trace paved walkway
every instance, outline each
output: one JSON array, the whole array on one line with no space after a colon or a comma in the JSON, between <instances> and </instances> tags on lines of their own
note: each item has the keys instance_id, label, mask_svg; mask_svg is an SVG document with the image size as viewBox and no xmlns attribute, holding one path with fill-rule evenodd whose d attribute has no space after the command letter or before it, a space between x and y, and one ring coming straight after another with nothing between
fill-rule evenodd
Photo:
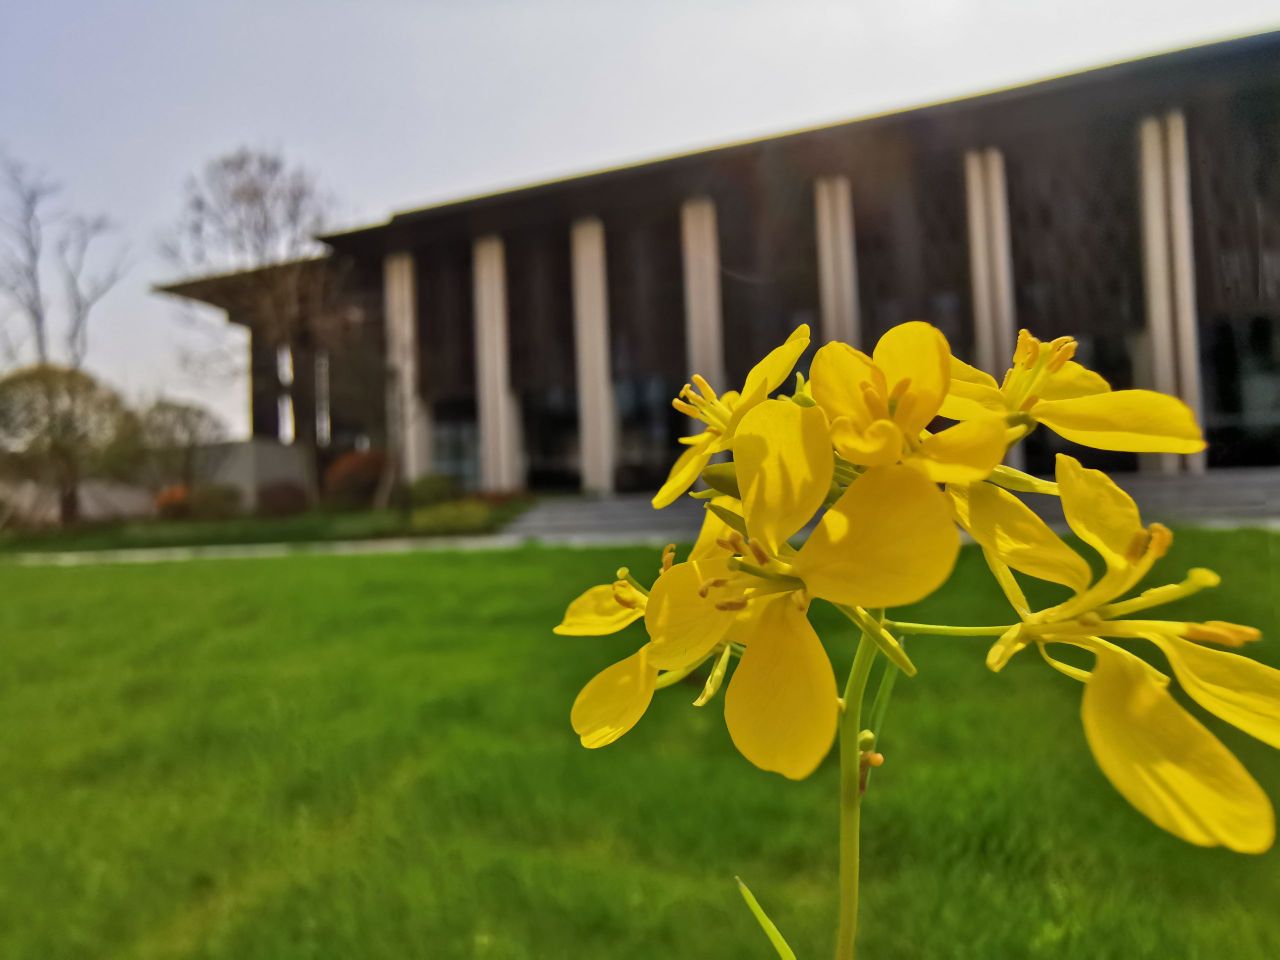
<instances>
[{"instance_id":1,"label":"paved walkway","mask_svg":"<svg viewBox=\"0 0 1280 960\"><path fill-rule=\"evenodd\" d=\"M13 554L0 561L29 566L72 566L131 563L156 563L210 559L245 559L305 555L349 555L510 549L528 543L578 547L635 544L657 545L694 539L704 514L699 503L686 498L663 510L654 512L646 495L623 495L609 498L573 497L546 497L500 533L483 536L391 539L313 543L242 545ZM1280 469L1219 470L1200 477L1168 477L1135 474L1123 475L1118 480L1140 505L1145 520L1170 524L1224 527L1254 526L1280 530ZM1061 524L1061 514L1051 498L1031 498L1031 503L1046 507L1045 518Z\"/></svg>"}]
</instances>

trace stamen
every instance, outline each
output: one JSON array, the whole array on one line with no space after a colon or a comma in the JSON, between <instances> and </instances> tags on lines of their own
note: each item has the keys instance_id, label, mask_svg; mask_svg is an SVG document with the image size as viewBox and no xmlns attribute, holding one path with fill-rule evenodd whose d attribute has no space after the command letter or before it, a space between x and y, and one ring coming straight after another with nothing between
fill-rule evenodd
<instances>
[{"instance_id":1,"label":"stamen","mask_svg":"<svg viewBox=\"0 0 1280 960\"><path fill-rule=\"evenodd\" d=\"M770 558L766 552L754 541L748 541L746 544L759 565L764 566L768 564Z\"/></svg>"},{"instance_id":2,"label":"stamen","mask_svg":"<svg viewBox=\"0 0 1280 960\"><path fill-rule=\"evenodd\" d=\"M694 407L678 397L672 399L672 407L679 412L694 419L702 419L699 411Z\"/></svg>"},{"instance_id":3,"label":"stamen","mask_svg":"<svg viewBox=\"0 0 1280 960\"><path fill-rule=\"evenodd\" d=\"M1259 640L1262 632L1253 627L1222 621L1208 621L1203 623L1188 624L1183 636L1189 640L1212 643L1219 645L1238 648L1247 643Z\"/></svg>"},{"instance_id":4,"label":"stamen","mask_svg":"<svg viewBox=\"0 0 1280 960\"><path fill-rule=\"evenodd\" d=\"M746 599L724 600L715 604L716 608L723 611L735 611L745 609L749 603Z\"/></svg>"},{"instance_id":5,"label":"stamen","mask_svg":"<svg viewBox=\"0 0 1280 960\"><path fill-rule=\"evenodd\" d=\"M860 385L864 400L873 419L889 419L889 411L883 399L871 384L865 382Z\"/></svg>"},{"instance_id":6,"label":"stamen","mask_svg":"<svg viewBox=\"0 0 1280 960\"><path fill-rule=\"evenodd\" d=\"M1153 531L1146 529L1142 529L1135 532L1125 552L1125 559L1131 562L1136 562L1143 557L1152 541Z\"/></svg>"},{"instance_id":7,"label":"stamen","mask_svg":"<svg viewBox=\"0 0 1280 960\"><path fill-rule=\"evenodd\" d=\"M710 385L701 375L695 373L692 376L693 383L708 401L714 402L719 398L716 392Z\"/></svg>"},{"instance_id":8,"label":"stamen","mask_svg":"<svg viewBox=\"0 0 1280 960\"><path fill-rule=\"evenodd\" d=\"M619 580L613 583L613 596L615 601L618 605L628 609L636 609L639 605L639 600L630 584L623 580Z\"/></svg>"},{"instance_id":9,"label":"stamen","mask_svg":"<svg viewBox=\"0 0 1280 960\"><path fill-rule=\"evenodd\" d=\"M911 384L911 378L905 377L896 383L890 392L888 401L891 406L896 403L905 395Z\"/></svg>"},{"instance_id":10,"label":"stamen","mask_svg":"<svg viewBox=\"0 0 1280 960\"><path fill-rule=\"evenodd\" d=\"M1034 405L1039 402L1040 398L1036 394L1031 394L1019 405L1019 412L1029 412Z\"/></svg>"},{"instance_id":11,"label":"stamen","mask_svg":"<svg viewBox=\"0 0 1280 960\"><path fill-rule=\"evenodd\" d=\"M1057 338L1051 345L1052 354L1046 368L1049 373L1055 373L1061 370L1069 360L1074 357L1077 347L1076 341L1070 337Z\"/></svg>"},{"instance_id":12,"label":"stamen","mask_svg":"<svg viewBox=\"0 0 1280 960\"><path fill-rule=\"evenodd\" d=\"M1028 367L1034 363L1039 353L1039 341L1024 328L1019 330L1013 361L1014 367Z\"/></svg>"},{"instance_id":13,"label":"stamen","mask_svg":"<svg viewBox=\"0 0 1280 960\"><path fill-rule=\"evenodd\" d=\"M707 597L711 589L727 586L729 581L725 578L714 578L703 582L699 589L699 596L703 598Z\"/></svg>"},{"instance_id":14,"label":"stamen","mask_svg":"<svg viewBox=\"0 0 1280 960\"><path fill-rule=\"evenodd\" d=\"M675 559L676 546L673 542L672 544L667 544L662 553L661 568L662 572L666 572L674 565Z\"/></svg>"}]
</instances>

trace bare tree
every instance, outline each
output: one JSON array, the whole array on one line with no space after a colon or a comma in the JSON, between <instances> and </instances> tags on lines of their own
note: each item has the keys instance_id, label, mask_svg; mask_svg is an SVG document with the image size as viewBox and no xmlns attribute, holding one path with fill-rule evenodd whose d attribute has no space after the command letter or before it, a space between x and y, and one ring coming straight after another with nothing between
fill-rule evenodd
<instances>
[{"instance_id":1,"label":"bare tree","mask_svg":"<svg viewBox=\"0 0 1280 960\"><path fill-rule=\"evenodd\" d=\"M294 414L294 442L314 450L316 442L315 390L316 354L338 340L345 326L341 304L342 271L315 238L325 227L332 202L307 169L291 164L279 153L242 148L215 159L186 183L182 211L163 251L183 274L202 278L185 287L200 285L208 291L208 298L249 328L258 348L288 348L292 356L293 380L279 388L292 397ZM193 370L206 375L244 372L244 356L229 357L227 349L215 347L187 358Z\"/></svg>"},{"instance_id":2,"label":"bare tree","mask_svg":"<svg viewBox=\"0 0 1280 960\"><path fill-rule=\"evenodd\" d=\"M23 389L41 402L27 405L26 422L31 448L49 455L59 491L61 521L74 522L79 516L79 483L83 473L85 451L75 446L88 435L85 421L98 415L85 400L93 394L79 375L87 353L90 315L104 296L119 282L125 265L122 247L102 267L95 270L96 253L112 230L106 217L59 213L50 208L60 187L46 176L9 157L0 157L0 299L8 301L18 316L27 339L15 340L6 329L3 343L11 365L34 361L32 376ZM60 286L60 297L50 293L45 281L52 272ZM56 356L52 345L59 336L63 341L62 357ZM52 257L47 246L51 238Z\"/></svg>"}]
</instances>

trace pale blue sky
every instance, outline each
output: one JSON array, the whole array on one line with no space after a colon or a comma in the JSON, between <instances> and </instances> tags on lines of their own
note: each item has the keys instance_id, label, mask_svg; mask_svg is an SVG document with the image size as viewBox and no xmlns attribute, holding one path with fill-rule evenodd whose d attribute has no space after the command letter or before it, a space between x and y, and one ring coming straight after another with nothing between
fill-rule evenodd
<instances>
[{"instance_id":1,"label":"pale blue sky","mask_svg":"<svg viewBox=\"0 0 1280 960\"><path fill-rule=\"evenodd\" d=\"M1009 84L1152 52L1280 26L1276 0L1082 0L1069 4L1031 0L846 0L842 2L543 2L364 0L220 0L216 2L0 0L0 149L47 168L66 184L69 203L113 215L131 245L133 269L96 315L89 366L136 398L164 393L203 400L243 432L248 418L244 384L193 382L176 360L191 336L172 305L146 291L170 272L156 253L157 240L176 212L183 178L210 157L241 144L279 148L315 170L340 202L343 223L369 222L428 201Z\"/></svg>"}]
</instances>

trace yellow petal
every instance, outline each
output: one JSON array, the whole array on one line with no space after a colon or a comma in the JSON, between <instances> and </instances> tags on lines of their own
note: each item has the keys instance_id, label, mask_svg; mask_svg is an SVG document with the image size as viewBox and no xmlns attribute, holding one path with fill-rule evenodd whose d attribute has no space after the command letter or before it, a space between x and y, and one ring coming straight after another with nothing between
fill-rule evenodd
<instances>
[{"instance_id":1,"label":"yellow petal","mask_svg":"<svg viewBox=\"0 0 1280 960\"><path fill-rule=\"evenodd\" d=\"M608 667L589 681L576 698L571 711L571 724L584 746L591 749L602 747L614 742L633 727L647 710L654 693L658 670L648 663L647 648L642 648L638 653Z\"/></svg>"},{"instance_id":2,"label":"yellow petal","mask_svg":"<svg viewBox=\"0 0 1280 960\"><path fill-rule=\"evenodd\" d=\"M873 361L883 373L890 394L899 381L909 380L912 399L908 413L894 418L905 434L915 437L937 414L947 393L951 378L951 354L946 338L938 328L921 321L912 321L894 326L880 338L873 352Z\"/></svg>"},{"instance_id":3,"label":"yellow petal","mask_svg":"<svg viewBox=\"0 0 1280 960\"><path fill-rule=\"evenodd\" d=\"M726 558L710 558L676 564L660 575L653 587L646 606L645 621L650 638L649 662L660 669L677 670L694 664L709 654L720 642L732 624L737 613L719 609L716 605L724 596L724 587L708 586L704 596L703 586L718 580L726 580L731 576Z\"/></svg>"},{"instance_id":4,"label":"yellow petal","mask_svg":"<svg viewBox=\"0 0 1280 960\"><path fill-rule=\"evenodd\" d=\"M921 600L944 582L952 570L959 547L959 539L948 498L918 470L900 465L871 469L856 480L823 517L795 560L795 573L803 578L811 594L838 603L867 607L892 607Z\"/></svg>"},{"instance_id":5,"label":"yellow petal","mask_svg":"<svg viewBox=\"0 0 1280 960\"><path fill-rule=\"evenodd\" d=\"M830 750L836 732L838 711L836 682L828 656L804 612L797 607L789 595L767 601L756 601L763 604L746 642L746 649L726 692L725 715L729 733L740 752L757 767L800 780L813 772Z\"/></svg>"},{"instance_id":6,"label":"yellow petal","mask_svg":"<svg viewBox=\"0 0 1280 960\"><path fill-rule=\"evenodd\" d=\"M816 352L810 368L810 386L813 399L826 413L831 422L846 417L858 430L865 430L875 418L868 409L862 389L862 384L870 384L877 393L882 394L886 392L883 374L875 367L870 357L842 342L834 341L823 346Z\"/></svg>"},{"instance_id":7,"label":"yellow petal","mask_svg":"<svg viewBox=\"0 0 1280 960\"><path fill-rule=\"evenodd\" d=\"M807 325L801 324L782 345L774 349L753 367L746 379L731 420L731 432L744 415L752 408L764 400L788 378L795 365L810 343L810 331Z\"/></svg>"},{"instance_id":8,"label":"yellow petal","mask_svg":"<svg viewBox=\"0 0 1280 960\"><path fill-rule=\"evenodd\" d=\"M1099 449L1135 452L1197 453L1205 448L1205 443L1191 410L1179 399L1147 390L1122 390L1079 397L1035 403L1030 412L1035 419L1068 440Z\"/></svg>"},{"instance_id":9,"label":"yellow petal","mask_svg":"<svg viewBox=\"0 0 1280 960\"><path fill-rule=\"evenodd\" d=\"M611 584L593 586L569 604L561 623L553 629L556 634L567 636L602 636L618 632L642 616L644 611L641 604L628 608L618 603L615 597L615 587Z\"/></svg>"},{"instance_id":10,"label":"yellow petal","mask_svg":"<svg viewBox=\"0 0 1280 960\"><path fill-rule=\"evenodd\" d=\"M1064 454L1058 454L1056 460L1056 475L1064 515L1071 529L1102 556L1109 569L1120 569L1138 559L1137 550L1144 542L1144 530L1136 503L1103 472L1083 467L1077 459Z\"/></svg>"},{"instance_id":11,"label":"yellow petal","mask_svg":"<svg viewBox=\"0 0 1280 960\"><path fill-rule=\"evenodd\" d=\"M940 415L950 419L965 420L994 415L1004 416L1007 411L1006 400L994 378L982 371L952 356L950 367L951 380L947 394L939 411Z\"/></svg>"},{"instance_id":12,"label":"yellow petal","mask_svg":"<svg viewBox=\"0 0 1280 960\"><path fill-rule=\"evenodd\" d=\"M923 470L935 483L970 483L986 479L1003 458L1006 450L1004 421L992 416L963 422L928 437L909 458L909 462Z\"/></svg>"},{"instance_id":13,"label":"yellow petal","mask_svg":"<svg viewBox=\"0 0 1280 960\"><path fill-rule=\"evenodd\" d=\"M1065 543L1037 514L1012 493L990 483L978 483L969 487L967 492L968 520L967 528L976 541L1003 564L1034 577L1069 587L1074 593L1081 593L1093 579L1088 563Z\"/></svg>"},{"instance_id":14,"label":"yellow petal","mask_svg":"<svg viewBox=\"0 0 1280 960\"><path fill-rule=\"evenodd\" d=\"M714 453L718 451L719 436L705 431L699 438L699 442L686 448L677 459L662 487L652 499L652 505L656 510L668 506L680 497L694 484Z\"/></svg>"},{"instance_id":15,"label":"yellow petal","mask_svg":"<svg viewBox=\"0 0 1280 960\"><path fill-rule=\"evenodd\" d=\"M760 540L769 552L776 554L784 542L812 518L828 494L834 470L834 459L825 415L819 407L803 407L789 400L767 400L757 406L740 423L733 440L733 453L745 518L751 538Z\"/></svg>"},{"instance_id":16,"label":"yellow petal","mask_svg":"<svg viewBox=\"0 0 1280 960\"><path fill-rule=\"evenodd\" d=\"M701 529L688 557L689 561L719 556L725 556L729 553L725 548L718 545L717 541L729 537L734 531L716 512L709 509L705 513ZM729 496L718 496L711 499L710 503L740 513L741 507L738 500Z\"/></svg>"},{"instance_id":17,"label":"yellow petal","mask_svg":"<svg viewBox=\"0 0 1280 960\"><path fill-rule=\"evenodd\" d=\"M1147 637L1162 649L1183 689L1202 707L1273 747L1280 748L1280 671L1240 655L1160 634L1151 634Z\"/></svg>"},{"instance_id":18,"label":"yellow petal","mask_svg":"<svg viewBox=\"0 0 1280 960\"><path fill-rule=\"evenodd\" d=\"M1266 794L1229 750L1174 700L1167 690L1153 680L1138 658L1114 648L1101 648L1085 691L1081 713L1085 734L1096 761L1111 783L1133 806L1160 827L1189 842L1201 846L1223 846L1242 853L1260 853L1271 847L1275 832L1274 813Z\"/></svg>"},{"instance_id":19,"label":"yellow petal","mask_svg":"<svg viewBox=\"0 0 1280 960\"><path fill-rule=\"evenodd\" d=\"M1086 368L1074 361L1067 361L1061 369L1048 375L1038 388L1037 393L1041 400L1047 401L1073 398L1109 392L1111 388L1108 382L1097 373Z\"/></svg>"},{"instance_id":20,"label":"yellow petal","mask_svg":"<svg viewBox=\"0 0 1280 960\"><path fill-rule=\"evenodd\" d=\"M865 466L887 466L898 462L902 456L904 440L901 430L892 421L883 419L873 420L863 431L856 428L850 419L843 417L831 424L831 440L837 451L850 462Z\"/></svg>"}]
</instances>

